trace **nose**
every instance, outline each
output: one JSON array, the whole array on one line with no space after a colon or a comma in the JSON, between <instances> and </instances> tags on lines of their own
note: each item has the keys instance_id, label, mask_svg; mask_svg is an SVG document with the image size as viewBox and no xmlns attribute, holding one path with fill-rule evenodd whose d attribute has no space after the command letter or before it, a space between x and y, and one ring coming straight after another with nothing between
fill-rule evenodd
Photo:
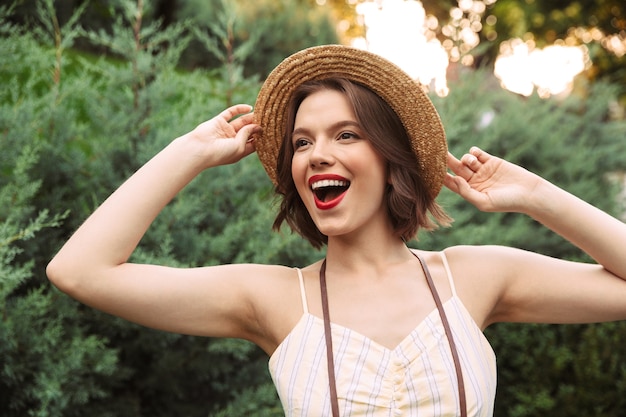
<instances>
[{"instance_id":1,"label":"nose","mask_svg":"<svg viewBox=\"0 0 626 417\"><path fill-rule=\"evenodd\" d=\"M323 166L331 166L334 162L334 158L332 152L332 145L330 142L323 139L315 141L309 154L309 163L312 168Z\"/></svg>"}]
</instances>

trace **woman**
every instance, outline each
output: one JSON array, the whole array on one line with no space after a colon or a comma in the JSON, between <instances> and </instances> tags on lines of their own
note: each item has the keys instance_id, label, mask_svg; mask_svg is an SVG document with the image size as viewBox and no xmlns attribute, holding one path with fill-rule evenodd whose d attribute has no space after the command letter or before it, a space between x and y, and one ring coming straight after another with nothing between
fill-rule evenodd
<instances>
[{"instance_id":1,"label":"woman","mask_svg":"<svg viewBox=\"0 0 626 417\"><path fill-rule=\"evenodd\" d=\"M109 197L74 234L48 266L48 275L53 283L79 301L115 315L156 329L202 336L243 338L254 342L270 355L270 370L287 415L340 415L491 416L495 392L495 357L481 330L498 321L569 323L626 319L626 259L621 252L626 239L626 225L527 171L474 147L459 160L447 153L444 132L433 106L417 84L392 64L375 55L347 47L325 46L303 50L282 62L264 82L253 115L247 105L235 105L172 142ZM154 218L185 185L207 168L236 162L256 150L283 201L274 226L286 222L316 247L327 246L326 258L299 270L277 265L231 265L186 269L128 263L129 257ZM527 214L578 246L597 261L597 265L564 261L516 249L495 246L451 247L439 253L409 250L405 244L421 227L431 229L450 220L434 200L443 184L484 211L513 211Z\"/></svg>"}]
</instances>

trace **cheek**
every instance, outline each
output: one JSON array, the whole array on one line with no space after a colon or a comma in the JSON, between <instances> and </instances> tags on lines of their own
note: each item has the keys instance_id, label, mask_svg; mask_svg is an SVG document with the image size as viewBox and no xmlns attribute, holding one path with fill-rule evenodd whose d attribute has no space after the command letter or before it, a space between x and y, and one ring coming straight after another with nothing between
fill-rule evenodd
<instances>
[{"instance_id":1,"label":"cheek","mask_svg":"<svg viewBox=\"0 0 626 417\"><path fill-rule=\"evenodd\" d=\"M302 167L300 162L299 164L299 159L297 156L293 156L291 162L291 172L292 178L297 185L297 180L302 174Z\"/></svg>"},{"instance_id":2,"label":"cheek","mask_svg":"<svg viewBox=\"0 0 626 417\"><path fill-rule=\"evenodd\" d=\"M306 181L306 173L307 165L304 160L305 159L300 157L300 159L297 155L292 158L291 165L291 175L297 190L301 197L304 190L307 186L305 183Z\"/></svg>"}]
</instances>

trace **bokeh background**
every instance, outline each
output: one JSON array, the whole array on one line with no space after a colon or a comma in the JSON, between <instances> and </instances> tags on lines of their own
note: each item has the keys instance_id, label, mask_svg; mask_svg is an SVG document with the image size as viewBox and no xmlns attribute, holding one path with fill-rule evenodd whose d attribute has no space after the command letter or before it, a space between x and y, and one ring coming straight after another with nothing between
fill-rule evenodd
<instances>
[{"instance_id":1,"label":"bokeh background","mask_svg":"<svg viewBox=\"0 0 626 417\"><path fill-rule=\"evenodd\" d=\"M474 144L534 171L618 217L624 218L626 155L626 4L621 0L584 1L490 0L431 1L287 0L146 0L86 1L20 0L0 2L0 416L283 416L268 373L266 355L247 341L182 336L151 330L115 318L77 303L51 286L44 275L47 262L82 221L128 176L169 142L233 103L253 103L263 78L281 59L304 47L327 43L342 43L373 50L397 62L427 88L445 124L451 151L459 156ZM626 322L566 326L498 324L485 331L498 356L499 380L495 415L507 417L623 416L626 409ZM235 165L212 169L193 181L161 214L142 241L132 260L178 266L192 266L239 262L275 263L302 266L323 256L287 230L270 232L276 205L270 183L254 155ZM590 261L584 254L530 219L516 214L484 214L444 189L439 200L455 219L453 227L422 235L409 245L434 250L457 244L499 244L510 245L568 259Z\"/></svg>"}]
</instances>

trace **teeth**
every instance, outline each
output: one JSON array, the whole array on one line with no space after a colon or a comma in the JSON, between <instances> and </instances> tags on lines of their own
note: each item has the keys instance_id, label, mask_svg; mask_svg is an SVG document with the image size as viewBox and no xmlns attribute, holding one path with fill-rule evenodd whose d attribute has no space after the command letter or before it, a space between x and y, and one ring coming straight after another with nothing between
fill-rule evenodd
<instances>
[{"instance_id":1,"label":"teeth","mask_svg":"<svg viewBox=\"0 0 626 417\"><path fill-rule=\"evenodd\" d=\"M343 187L348 186L349 183L347 181L337 180L322 180L314 182L311 186L312 190L314 190L325 187Z\"/></svg>"}]
</instances>

